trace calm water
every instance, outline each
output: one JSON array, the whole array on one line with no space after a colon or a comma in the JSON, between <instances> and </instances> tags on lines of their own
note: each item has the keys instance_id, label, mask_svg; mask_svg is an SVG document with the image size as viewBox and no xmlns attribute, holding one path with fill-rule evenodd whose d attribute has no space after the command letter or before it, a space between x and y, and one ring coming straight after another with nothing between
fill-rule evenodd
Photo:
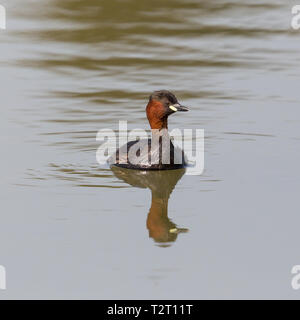
<instances>
[{"instance_id":1,"label":"calm water","mask_svg":"<svg viewBox=\"0 0 300 320\"><path fill-rule=\"evenodd\" d=\"M300 32L292 31L290 27L292 1L182 0L155 1L135 0L46 0L40 1L0 0L7 9L7 31L0 31L1 97L0 139L1 143L1 186L0 263L7 269L7 291L0 291L0 298L91 298L110 299L155 298L159 299L242 298L300 298L300 292L291 289L291 267L300 263L299 246L300 241L299 192L300 130L299 92L300 70ZM170 118L170 128L205 128L205 172L200 176L189 176L180 171L142 176L123 171L100 168L96 161L96 151L99 145L95 138L98 130L105 128L117 129L119 120L129 120L129 128L148 128L144 108L151 91L164 88L174 91L181 102L190 107L190 113L177 114ZM179 233L167 232L177 227Z\"/></svg>"}]
</instances>

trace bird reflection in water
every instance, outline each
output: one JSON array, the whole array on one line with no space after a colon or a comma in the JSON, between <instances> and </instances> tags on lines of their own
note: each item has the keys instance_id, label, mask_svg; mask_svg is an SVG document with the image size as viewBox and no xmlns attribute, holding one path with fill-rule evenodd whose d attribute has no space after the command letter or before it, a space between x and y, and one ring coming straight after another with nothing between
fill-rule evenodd
<instances>
[{"instance_id":1,"label":"bird reflection in water","mask_svg":"<svg viewBox=\"0 0 300 320\"><path fill-rule=\"evenodd\" d=\"M149 236L162 246L166 246L167 242L174 242L177 238L179 233L187 232L188 229L177 227L168 217L168 202L171 194L177 183L185 173L185 169L148 171L135 170L127 169L115 166L112 166L111 169L115 176L119 179L134 187L143 188L148 188L151 190L152 196L151 206L148 214L146 226L149 231Z\"/></svg>"}]
</instances>

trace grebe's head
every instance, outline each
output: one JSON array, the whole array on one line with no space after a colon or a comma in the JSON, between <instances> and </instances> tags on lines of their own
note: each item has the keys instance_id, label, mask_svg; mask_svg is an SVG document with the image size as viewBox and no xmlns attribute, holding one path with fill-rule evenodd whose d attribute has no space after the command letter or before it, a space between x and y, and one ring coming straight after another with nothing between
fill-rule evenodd
<instances>
[{"instance_id":1,"label":"grebe's head","mask_svg":"<svg viewBox=\"0 0 300 320\"><path fill-rule=\"evenodd\" d=\"M147 117L149 121L150 125L152 129L158 129L167 128L167 120L168 116L178 111L186 111L190 110L186 107L181 105L178 101L175 95L169 91L165 90L159 90L161 91L156 91L152 93L149 99L149 102L146 108Z\"/></svg>"}]
</instances>

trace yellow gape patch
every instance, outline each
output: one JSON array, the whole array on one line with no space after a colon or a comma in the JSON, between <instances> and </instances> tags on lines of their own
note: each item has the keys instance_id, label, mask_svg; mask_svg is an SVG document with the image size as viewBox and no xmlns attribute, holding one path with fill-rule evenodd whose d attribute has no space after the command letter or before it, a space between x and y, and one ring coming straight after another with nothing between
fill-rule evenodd
<instances>
[{"instance_id":1,"label":"yellow gape patch","mask_svg":"<svg viewBox=\"0 0 300 320\"><path fill-rule=\"evenodd\" d=\"M168 107L170 108L170 109L176 112L177 110L177 108L172 105Z\"/></svg>"}]
</instances>

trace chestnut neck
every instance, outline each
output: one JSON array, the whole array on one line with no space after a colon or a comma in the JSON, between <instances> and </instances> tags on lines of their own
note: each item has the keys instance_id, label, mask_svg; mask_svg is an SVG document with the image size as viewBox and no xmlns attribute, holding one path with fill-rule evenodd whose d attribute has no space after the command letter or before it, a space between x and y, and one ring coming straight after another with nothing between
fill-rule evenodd
<instances>
[{"instance_id":1,"label":"chestnut neck","mask_svg":"<svg viewBox=\"0 0 300 320\"><path fill-rule=\"evenodd\" d=\"M147 117L150 125L151 129L159 129L159 130L168 128L168 117L165 113L164 108L161 102L155 100L151 100L148 104L146 108Z\"/></svg>"}]
</instances>

